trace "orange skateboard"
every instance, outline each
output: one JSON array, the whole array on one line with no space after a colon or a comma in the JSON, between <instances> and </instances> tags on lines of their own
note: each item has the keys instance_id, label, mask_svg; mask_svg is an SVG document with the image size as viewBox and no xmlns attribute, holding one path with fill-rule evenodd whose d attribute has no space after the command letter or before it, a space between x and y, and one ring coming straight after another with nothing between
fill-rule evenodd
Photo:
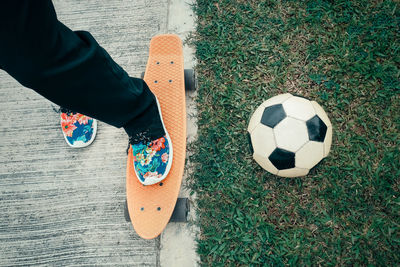
<instances>
[{"instance_id":1,"label":"orange skateboard","mask_svg":"<svg viewBox=\"0 0 400 267\"><path fill-rule=\"evenodd\" d=\"M144 79L153 93L157 96L161 108L163 120L172 142L173 150L173 157L172 166L168 175L164 180L157 184L145 186L139 182L134 170L133 162L132 147L129 148L127 163L127 176L126 185L128 220L130 220L137 234L143 238L150 239L157 237L164 229L170 220L173 213L178 215L177 221L182 220L182 215L187 214L187 206L188 202L184 199L177 201L181 185L184 170L186 147L186 116L185 93L185 76L182 45L181 39L175 35L160 35L153 37L150 43L149 56L144 77ZM189 79L186 84L194 87L194 82ZM177 207L174 212L175 205Z\"/></svg>"}]
</instances>

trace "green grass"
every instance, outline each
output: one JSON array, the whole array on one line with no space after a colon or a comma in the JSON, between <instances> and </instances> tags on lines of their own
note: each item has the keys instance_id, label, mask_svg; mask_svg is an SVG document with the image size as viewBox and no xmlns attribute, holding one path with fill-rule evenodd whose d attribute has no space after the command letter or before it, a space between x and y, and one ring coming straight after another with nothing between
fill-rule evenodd
<instances>
[{"instance_id":1,"label":"green grass","mask_svg":"<svg viewBox=\"0 0 400 267\"><path fill-rule=\"evenodd\" d=\"M195 8L198 18L197 34L191 39L197 50L199 130L198 141L192 146L196 153L192 158L195 163L191 186L198 196L201 236L198 242L198 252L204 266L281 266L285 265L364 266L368 265L391 266L400 265L400 203L399 199L400 175L400 99L399 95L400 37L400 5L394 1L324 1L198 0ZM333 144L330 155L306 177L291 179L277 177L267 173L253 161L249 151L246 130L250 116L257 106L270 97L286 92L301 95L317 101L328 113L334 128Z\"/></svg>"}]
</instances>

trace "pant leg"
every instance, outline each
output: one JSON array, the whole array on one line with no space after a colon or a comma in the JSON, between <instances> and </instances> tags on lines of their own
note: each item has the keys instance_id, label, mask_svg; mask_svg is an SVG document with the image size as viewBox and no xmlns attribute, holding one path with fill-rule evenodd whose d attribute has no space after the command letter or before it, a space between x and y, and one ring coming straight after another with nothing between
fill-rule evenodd
<instances>
[{"instance_id":1,"label":"pant leg","mask_svg":"<svg viewBox=\"0 0 400 267\"><path fill-rule=\"evenodd\" d=\"M164 133L158 114L155 98L143 80L130 77L120 66L113 61L109 55L96 41L90 33L82 31L74 32L57 20L56 14L51 0L30 1L26 0L2 0L0 4L0 66L23 85L34 90L51 101L61 106L95 118L117 127L124 127L129 136L134 136L145 131L152 138L161 137Z\"/></svg>"}]
</instances>

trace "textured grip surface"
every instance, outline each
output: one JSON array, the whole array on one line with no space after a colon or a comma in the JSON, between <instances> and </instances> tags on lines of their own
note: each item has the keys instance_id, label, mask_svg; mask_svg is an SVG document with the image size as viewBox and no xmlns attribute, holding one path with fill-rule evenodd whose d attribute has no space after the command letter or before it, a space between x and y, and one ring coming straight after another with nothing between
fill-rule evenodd
<instances>
[{"instance_id":1,"label":"textured grip surface","mask_svg":"<svg viewBox=\"0 0 400 267\"><path fill-rule=\"evenodd\" d=\"M153 38L150 43L150 50L144 79L153 93L156 95L160 103L164 123L172 141L173 151L173 157L172 166L168 176L160 183L149 186L144 186L138 181L133 168L133 159L131 147L129 151L127 163L127 179L126 184L128 209L132 224L137 233L143 238L150 239L157 237L163 230L166 226L173 212L178 196L182 180L185 162L186 142L186 113L184 79L184 66L182 46L182 42L178 36L174 35L160 35Z\"/></svg>"}]
</instances>

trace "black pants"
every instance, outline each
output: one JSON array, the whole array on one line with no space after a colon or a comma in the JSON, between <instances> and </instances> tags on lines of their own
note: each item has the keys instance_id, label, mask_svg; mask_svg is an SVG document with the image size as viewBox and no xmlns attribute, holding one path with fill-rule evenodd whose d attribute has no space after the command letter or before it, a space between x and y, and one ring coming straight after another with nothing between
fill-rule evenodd
<instances>
[{"instance_id":1,"label":"black pants","mask_svg":"<svg viewBox=\"0 0 400 267\"><path fill-rule=\"evenodd\" d=\"M0 67L8 73L23 85L34 90L51 101L65 108L90 116L117 127L123 127L129 135L134 137L139 134L146 133L149 137L154 139L162 136L164 132L158 113L158 109L153 95L146 84L142 79L132 78L117 64L113 61L109 55L96 41L90 33L82 31L73 32L58 20L51 0L30 1L22 0L0 0Z\"/></svg>"}]
</instances>

